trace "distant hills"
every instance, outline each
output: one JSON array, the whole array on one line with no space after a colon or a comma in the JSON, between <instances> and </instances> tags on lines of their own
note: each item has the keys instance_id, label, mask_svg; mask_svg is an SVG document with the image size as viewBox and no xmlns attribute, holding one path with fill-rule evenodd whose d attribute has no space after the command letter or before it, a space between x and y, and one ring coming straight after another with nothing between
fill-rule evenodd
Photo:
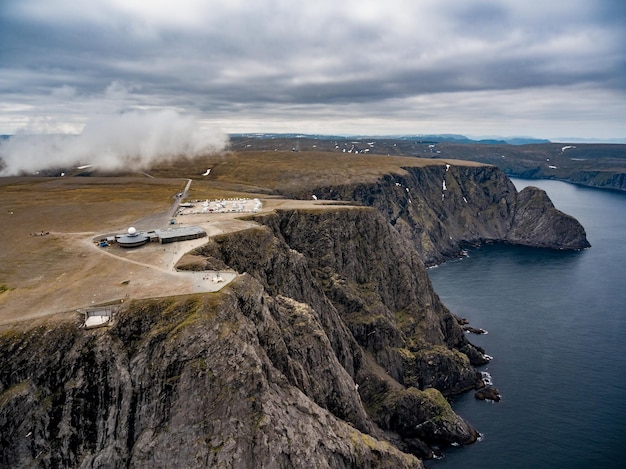
<instances>
[{"instance_id":1,"label":"distant hills","mask_svg":"<svg viewBox=\"0 0 626 469\"><path fill-rule=\"evenodd\" d=\"M235 151L336 152L334 153L404 156L450 160L470 160L498 166L509 176L537 179L556 179L592 187L626 191L626 144L581 143L555 143L544 140L521 137L507 139L489 138L474 140L462 135L450 134L383 137L367 136L335 136L292 134L231 134L230 148Z\"/></svg>"},{"instance_id":2,"label":"distant hills","mask_svg":"<svg viewBox=\"0 0 626 469\"><path fill-rule=\"evenodd\" d=\"M386 139L419 141L423 143L475 143L503 145L501 144L518 145L537 144L558 142L571 143L585 143L626 144L626 138L616 138L606 139L571 137L563 137L550 140L524 136L507 137L497 136L491 136L479 138L475 136L471 138L461 134L425 134L403 135L336 135L314 134L292 133L232 133L228 136L235 138L240 138L295 139L302 138L320 140L336 140L365 139ZM6 134L0 134L0 140L8 140L12 135Z\"/></svg>"},{"instance_id":3,"label":"distant hills","mask_svg":"<svg viewBox=\"0 0 626 469\"><path fill-rule=\"evenodd\" d=\"M240 139L240 138L289 139L335 140L349 140L378 139L408 141L415 141L421 143L465 143L472 144L476 143L487 144L496 144L500 145L504 144L517 145L551 143L550 140L530 137L493 137L482 139L473 139L460 134L426 134L404 135L387 135L383 136L371 135L333 135L290 133L232 133L229 137Z\"/></svg>"}]
</instances>

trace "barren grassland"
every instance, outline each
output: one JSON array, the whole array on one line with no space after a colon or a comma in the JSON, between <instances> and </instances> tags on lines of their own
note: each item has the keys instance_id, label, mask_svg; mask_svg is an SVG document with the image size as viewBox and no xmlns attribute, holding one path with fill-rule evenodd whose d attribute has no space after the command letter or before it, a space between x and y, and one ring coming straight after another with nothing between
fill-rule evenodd
<instances>
[{"instance_id":1,"label":"barren grassland","mask_svg":"<svg viewBox=\"0 0 626 469\"><path fill-rule=\"evenodd\" d=\"M82 241L99 233L123 231L135 220L144 215L164 211L171 203L171 196L183 187L186 182L179 179L119 178L38 178L0 178L0 232L2 239L0 254L0 284L4 290L0 295L0 323L50 311L58 312L64 305L77 306L88 306L93 300L86 301L85 287L93 291L89 296L97 298L99 290L98 280L111 263L102 263L100 257L89 253ZM75 296L77 303L70 300Z\"/></svg>"},{"instance_id":2,"label":"barren grassland","mask_svg":"<svg viewBox=\"0 0 626 469\"><path fill-rule=\"evenodd\" d=\"M193 179L188 199L259 197L264 203L263 211L293 208L331 209L321 201L291 201L280 197L280 191L295 185L302 188L339 183L372 181L386 174L401 174L406 166L444 165L446 161L399 157L386 157L307 152L246 152L216 155L159 166L145 172L154 177L20 177L0 178L0 234L2 238L0 253L0 325L9 323L129 298L146 298L209 291L200 286L191 272L176 273L174 267L185 253L206 242L207 238L168 245L153 244L134 250L125 250L119 247L99 248L92 241L99 235L124 232L138 220L152 219L151 215L167 212L173 202L173 196L184 188L188 178ZM249 228L252 222L237 219L245 214L206 214L178 218L178 223L201 225L210 236ZM452 164L471 165L476 163L447 161ZM209 167L210 176L201 176Z\"/></svg>"},{"instance_id":3,"label":"barren grassland","mask_svg":"<svg viewBox=\"0 0 626 469\"><path fill-rule=\"evenodd\" d=\"M203 181L202 173L211 167L211 174L205 180L211 180L214 185L219 184L222 188L252 193L269 194L287 190L293 186L308 188L331 185L373 182L386 174L406 174L404 168L451 164L466 166L483 165L475 162L456 160L438 160L409 157L351 154L324 152L249 151L211 157L201 161L188 161L185 166L181 165L155 168L150 174L169 174L183 172L180 177L188 177Z\"/></svg>"}]
</instances>

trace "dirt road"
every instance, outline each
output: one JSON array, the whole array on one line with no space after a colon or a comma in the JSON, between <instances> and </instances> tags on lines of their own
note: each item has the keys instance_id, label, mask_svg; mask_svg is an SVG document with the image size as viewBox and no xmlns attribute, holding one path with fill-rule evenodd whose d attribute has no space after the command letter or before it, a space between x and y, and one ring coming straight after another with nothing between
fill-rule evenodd
<instances>
[{"instance_id":1,"label":"dirt road","mask_svg":"<svg viewBox=\"0 0 626 469\"><path fill-rule=\"evenodd\" d=\"M29 283L3 292L0 296L0 325L65 312L74 315L77 309L110 302L120 302L136 299L171 296L194 293L218 291L235 278L236 273L227 271L177 272L174 267L184 254L208 242L212 236L244 230L257 225L253 222L239 219L247 214L235 213L188 215L181 225L196 225L201 227L209 234L207 238L168 244L150 243L137 249L124 249L117 246L102 248L93 241L102 235L94 232L52 232L38 240L39 252L33 259ZM276 209L321 208L323 201L296 201L280 199L268 199L259 213L268 212ZM158 221L159 218L146 217L142 219L146 224ZM223 282L213 282L216 276L222 276ZM35 261L38 257L47 262Z\"/></svg>"}]
</instances>

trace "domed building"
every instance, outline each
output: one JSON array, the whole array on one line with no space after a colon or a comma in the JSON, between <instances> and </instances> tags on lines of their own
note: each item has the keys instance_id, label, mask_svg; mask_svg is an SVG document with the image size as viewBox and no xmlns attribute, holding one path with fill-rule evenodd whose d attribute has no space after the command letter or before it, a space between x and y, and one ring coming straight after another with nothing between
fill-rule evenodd
<instances>
[{"instance_id":1,"label":"domed building","mask_svg":"<svg viewBox=\"0 0 626 469\"><path fill-rule=\"evenodd\" d=\"M129 248L138 247L148 243L149 239L145 233L139 232L133 227L129 227L127 233L127 234L117 237L117 244L121 247L125 248Z\"/></svg>"}]
</instances>

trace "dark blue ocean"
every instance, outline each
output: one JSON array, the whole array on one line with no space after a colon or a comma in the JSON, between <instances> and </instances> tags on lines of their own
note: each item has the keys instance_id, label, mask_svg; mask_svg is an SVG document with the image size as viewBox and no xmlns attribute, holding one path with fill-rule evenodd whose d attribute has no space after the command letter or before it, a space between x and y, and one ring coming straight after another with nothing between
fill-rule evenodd
<instances>
[{"instance_id":1,"label":"dark blue ocean","mask_svg":"<svg viewBox=\"0 0 626 469\"><path fill-rule=\"evenodd\" d=\"M494 360L480 370L489 372L494 384L503 395L500 403L477 402L471 392L453 399L452 407L483 435L481 442L465 447L448 449L443 459L425 462L428 469L461 468L626 468L626 194L580 187L556 181L513 180L518 190L530 184L545 189L557 208L576 217L585 227L592 248L578 252L565 252L499 245L470 250L467 257L429 270L434 287L444 302L455 314L469 319L472 326L487 329L488 335L469 335L472 342L483 347Z\"/></svg>"}]
</instances>

